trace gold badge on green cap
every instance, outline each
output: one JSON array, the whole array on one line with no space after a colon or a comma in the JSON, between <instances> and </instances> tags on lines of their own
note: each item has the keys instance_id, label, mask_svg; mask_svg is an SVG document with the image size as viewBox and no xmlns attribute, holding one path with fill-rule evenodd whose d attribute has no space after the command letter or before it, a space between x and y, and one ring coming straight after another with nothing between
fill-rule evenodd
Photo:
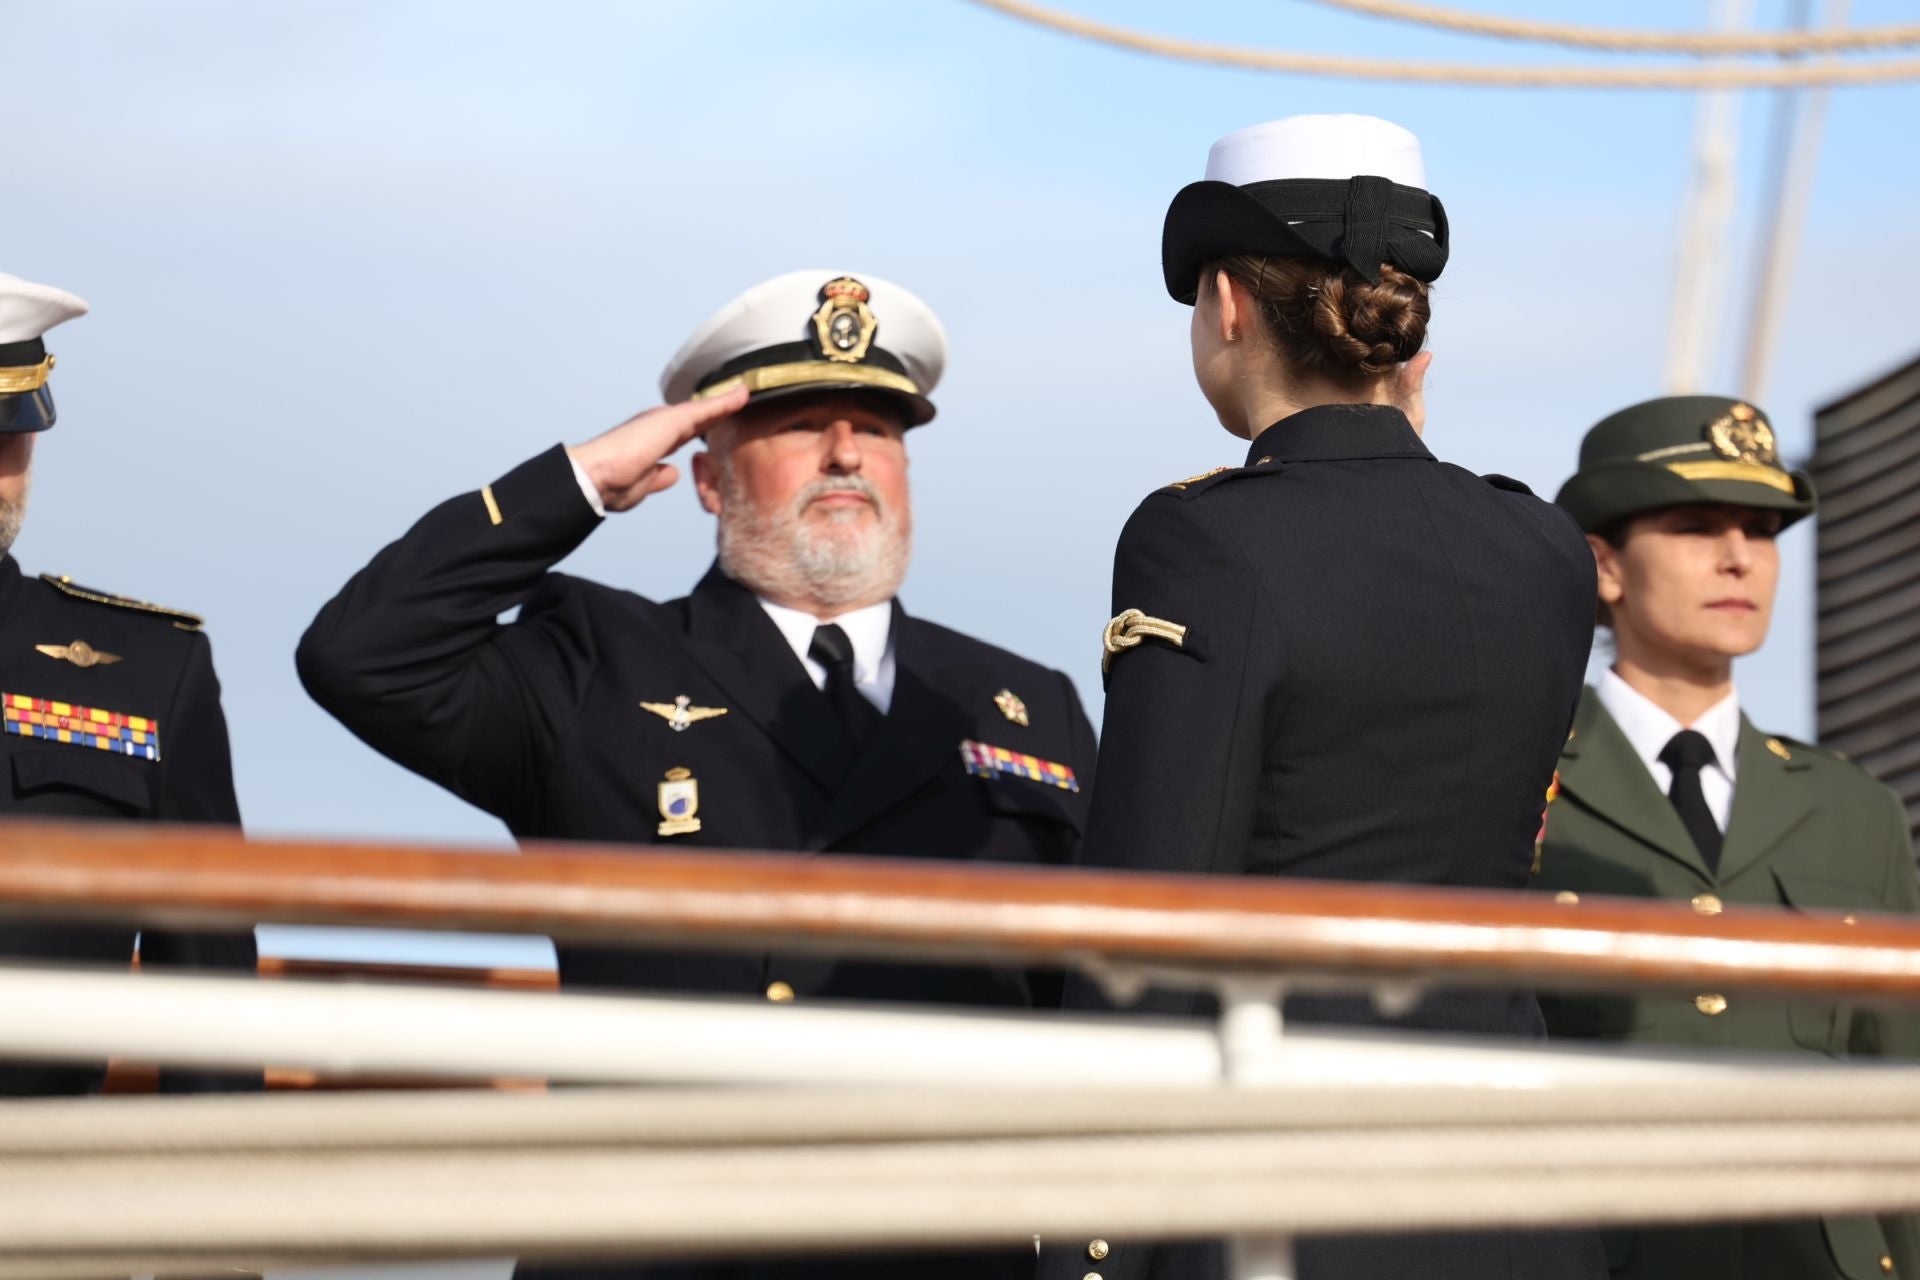
<instances>
[{"instance_id":1,"label":"gold badge on green cap","mask_svg":"<svg viewBox=\"0 0 1920 1280\"><path fill-rule=\"evenodd\" d=\"M1706 429L1707 439L1719 456L1728 460L1757 465L1778 466L1775 436L1769 425L1754 408L1744 403L1736 403L1722 416L1709 423Z\"/></svg>"}]
</instances>

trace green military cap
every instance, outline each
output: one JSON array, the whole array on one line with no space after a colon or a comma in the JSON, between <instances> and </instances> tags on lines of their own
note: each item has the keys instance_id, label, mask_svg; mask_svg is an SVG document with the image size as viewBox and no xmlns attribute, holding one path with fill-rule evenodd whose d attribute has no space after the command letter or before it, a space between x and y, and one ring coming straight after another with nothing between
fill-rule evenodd
<instances>
[{"instance_id":1,"label":"green military cap","mask_svg":"<svg viewBox=\"0 0 1920 1280\"><path fill-rule=\"evenodd\" d=\"M1647 401L1614 413L1590 429L1582 441L1578 471L1563 486L1555 500L1588 532L1597 532L1625 518L1651 510L1689 504L1722 504L1781 511L1783 528L1813 512L1817 502L1810 477L1786 470L1778 458L1775 434L1763 412L1741 401L1721 396L1672 396Z\"/></svg>"}]
</instances>

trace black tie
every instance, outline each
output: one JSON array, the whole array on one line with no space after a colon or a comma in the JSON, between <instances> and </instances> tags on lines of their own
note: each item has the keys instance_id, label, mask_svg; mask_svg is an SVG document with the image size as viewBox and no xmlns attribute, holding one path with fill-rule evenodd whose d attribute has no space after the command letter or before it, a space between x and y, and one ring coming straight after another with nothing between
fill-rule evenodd
<instances>
[{"instance_id":1,"label":"black tie","mask_svg":"<svg viewBox=\"0 0 1920 1280\"><path fill-rule=\"evenodd\" d=\"M1717 762L1715 752L1705 736L1696 730L1687 729L1675 734L1657 758L1673 772L1669 798L1710 870L1717 872L1723 836L1708 806L1701 786L1700 773L1703 766Z\"/></svg>"},{"instance_id":2,"label":"black tie","mask_svg":"<svg viewBox=\"0 0 1920 1280\"><path fill-rule=\"evenodd\" d=\"M827 673L825 692L856 746L863 744L880 717L878 709L861 694L855 681L853 645L845 632L838 624L822 624L815 629L808 656L823 666Z\"/></svg>"}]
</instances>

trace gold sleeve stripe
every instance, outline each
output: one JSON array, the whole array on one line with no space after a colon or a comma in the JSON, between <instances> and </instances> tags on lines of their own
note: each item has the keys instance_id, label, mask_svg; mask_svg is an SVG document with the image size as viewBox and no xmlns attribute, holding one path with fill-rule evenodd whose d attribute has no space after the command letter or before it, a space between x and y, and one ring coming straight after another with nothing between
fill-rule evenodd
<instances>
[{"instance_id":1,"label":"gold sleeve stripe","mask_svg":"<svg viewBox=\"0 0 1920 1280\"><path fill-rule=\"evenodd\" d=\"M1163 640L1175 647L1184 647L1188 627L1163 619L1152 617L1137 609L1128 609L1111 620L1106 626L1103 636L1102 672L1107 672L1115 655L1138 646L1149 638Z\"/></svg>"},{"instance_id":2,"label":"gold sleeve stripe","mask_svg":"<svg viewBox=\"0 0 1920 1280\"><path fill-rule=\"evenodd\" d=\"M503 516L493 493L491 485L482 488L481 495L491 524L497 526L503 523Z\"/></svg>"},{"instance_id":3,"label":"gold sleeve stripe","mask_svg":"<svg viewBox=\"0 0 1920 1280\"><path fill-rule=\"evenodd\" d=\"M1792 477L1783 472L1757 464L1718 460L1710 461L1667 463L1667 469L1684 479L1693 480L1726 480L1761 484L1791 495L1796 492Z\"/></svg>"}]
</instances>

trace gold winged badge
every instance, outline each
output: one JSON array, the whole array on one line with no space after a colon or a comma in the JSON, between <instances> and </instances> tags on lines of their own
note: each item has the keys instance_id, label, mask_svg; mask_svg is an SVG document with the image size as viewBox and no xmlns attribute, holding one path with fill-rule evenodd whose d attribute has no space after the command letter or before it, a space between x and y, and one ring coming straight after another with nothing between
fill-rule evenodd
<instances>
[{"instance_id":1,"label":"gold winged badge","mask_svg":"<svg viewBox=\"0 0 1920 1280\"><path fill-rule=\"evenodd\" d=\"M695 722L726 715L729 709L692 706L690 696L682 694L676 697L673 703L640 702L640 707L667 720L674 732L682 732Z\"/></svg>"}]
</instances>

